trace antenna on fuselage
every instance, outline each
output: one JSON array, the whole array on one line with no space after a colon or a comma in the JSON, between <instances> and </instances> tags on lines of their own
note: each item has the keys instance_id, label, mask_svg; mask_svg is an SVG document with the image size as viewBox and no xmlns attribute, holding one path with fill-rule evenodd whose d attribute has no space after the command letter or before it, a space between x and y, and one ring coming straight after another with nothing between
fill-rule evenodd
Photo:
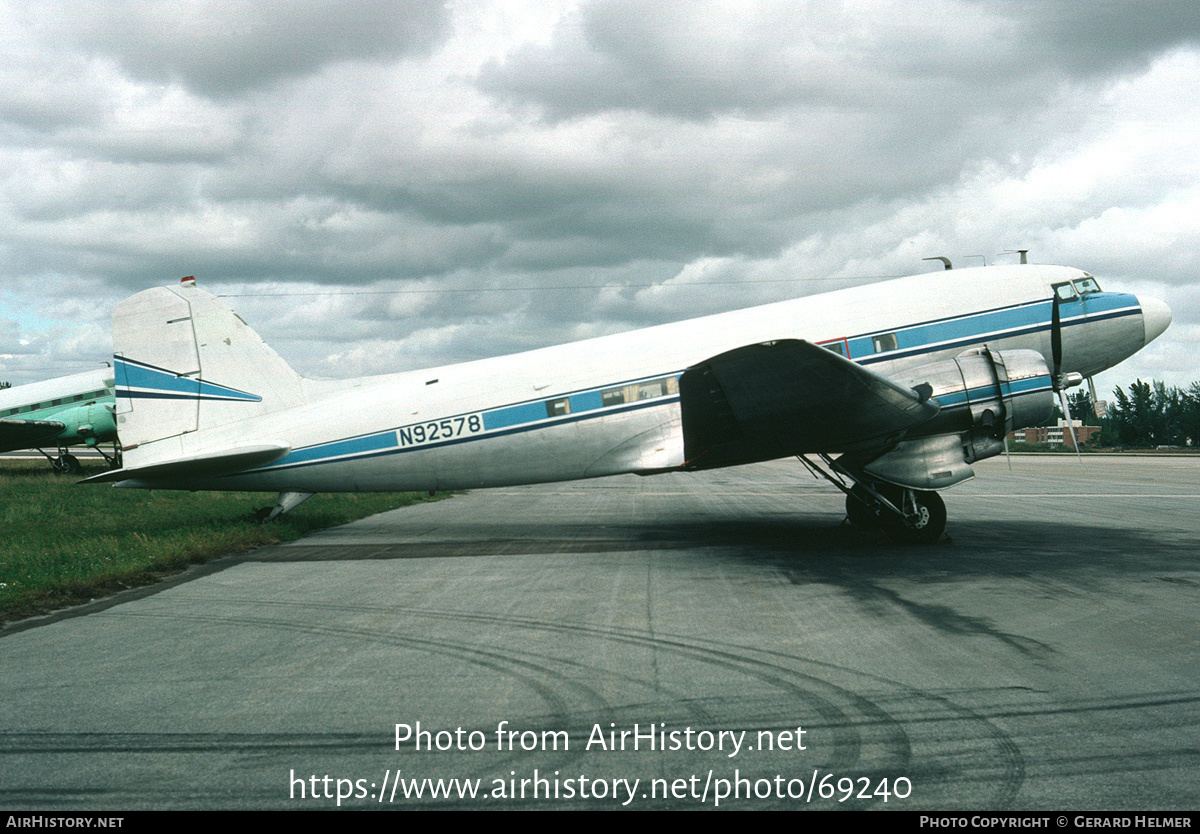
<instances>
[{"instance_id":1,"label":"antenna on fuselage","mask_svg":"<svg viewBox=\"0 0 1200 834\"><path fill-rule=\"evenodd\" d=\"M942 262L945 270L950 270L953 268L950 259L944 256L935 256L933 257L928 257L921 259L927 261L938 260Z\"/></svg>"},{"instance_id":2,"label":"antenna on fuselage","mask_svg":"<svg viewBox=\"0 0 1200 834\"><path fill-rule=\"evenodd\" d=\"M1020 249L1018 250L1004 250L1003 254L1010 254L1015 253L1020 255L1020 264L1024 265L1028 263L1027 257L1029 249Z\"/></svg>"}]
</instances>

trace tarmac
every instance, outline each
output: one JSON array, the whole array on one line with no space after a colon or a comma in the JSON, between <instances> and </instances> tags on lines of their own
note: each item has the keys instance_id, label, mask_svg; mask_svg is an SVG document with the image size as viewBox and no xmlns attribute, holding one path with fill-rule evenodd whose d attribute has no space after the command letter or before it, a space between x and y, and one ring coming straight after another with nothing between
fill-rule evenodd
<instances>
[{"instance_id":1,"label":"tarmac","mask_svg":"<svg viewBox=\"0 0 1200 834\"><path fill-rule=\"evenodd\" d=\"M791 460L704 473L637 476L476 492L386 513L290 543L211 563L165 583L0 631L0 808L11 810L471 808L1037 810L1196 810L1200 777L1200 456L1022 456L977 463L978 478L945 492L949 537L935 546L904 548L843 524L844 496Z\"/></svg>"}]
</instances>

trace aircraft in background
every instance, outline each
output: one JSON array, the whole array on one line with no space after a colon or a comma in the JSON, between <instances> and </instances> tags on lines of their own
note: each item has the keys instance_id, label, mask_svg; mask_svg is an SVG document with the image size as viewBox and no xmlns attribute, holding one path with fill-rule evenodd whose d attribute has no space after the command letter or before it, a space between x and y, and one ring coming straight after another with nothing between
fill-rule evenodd
<instances>
[{"instance_id":1,"label":"aircraft in background","mask_svg":"<svg viewBox=\"0 0 1200 834\"><path fill-rule=\"evenodd\" d=\"M1040 423L1052 413L1055 394L1130 356L1166 329L1172 313L1161 301L1101 290L1095 278L1080 270L1061 266L1011 265L929 273L502 357L342 382L302 378L227 306L186 279L179 287L149 289L120 303L113 313L118 427L125 467L86 480L143 488L279 491L272 518L316 492L462 489L560 481L624 473L648 474L714 468L796 455L845 492L848 519L902 542L933 542L943 534L947 512L938 491L973 477L972 462L1001 453L1007 432Z\"/></svg>"},{"instance_id":2,"label":"aircraft in background","mask_svg":"<svg viewBox=\"0 0 1200 834\"><path fill-rule=\"evenodd\" d=\"M117 458L113 368L107 367L64 377L0 390L0 452L35 448L46 457L57 472L78 473L80 469L78 459L66 450L71 446L81 444L97 449L114 466ZM114 454L111 458L100 449L99 443L114 442ZM47 447L57 448L57 458L46 452Z\"/></svg>"}]
</instances>

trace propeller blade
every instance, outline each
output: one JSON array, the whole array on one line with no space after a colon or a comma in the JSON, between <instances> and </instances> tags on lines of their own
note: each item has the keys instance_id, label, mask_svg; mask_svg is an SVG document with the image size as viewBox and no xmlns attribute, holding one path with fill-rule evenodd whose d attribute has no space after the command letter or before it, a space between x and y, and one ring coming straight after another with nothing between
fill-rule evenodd
<instances>
[{"instance_id":1,"label":"propeller blade","mask_svg":"<svg viewBox=\"0 0 1200 834\"><path fill-rule=\"evenodd\" d=\"M1052 387L1058 393L1066 424L1063 431L1070 431L1079 463L1082 470L1082 459L1067 400L1066 388L1082 383L1082 377L1076 373L1064 375L1062 371L1062 333L1060 307L1061 299L1056 289L1052 298L1051 333L1051 347L1053 366Z\"/></svg>"},{"instance_id":2,"label":"propeller blade","mask_svg":"<svg viewBox=\"0 0 1200 834\"><path fill-rule=\"evenodd\" d=\"M1097 419L1104 419L1107 410L1105 402L1098 399L1093 378L1090 375L1087 379L1094 413Z\"/></svg>"},{"instance_id":3,"label":"propeller blade","mask_svg":"<svg viewBox=\"0 0 1200 834\"><path fill-rule=\"evenodd\" d=\"M1061 385L1059 379L1061 373L1062 357L1062 341L1060 311L1060 298L1056 290L1052 299L1051 333L1050 332L1053 369L1053 379L1056 390L1061 390Z\"/></svg>"},{"instance_id":4,"label":"propeller blade","mask_svg":"<svg viewBox=\"0 0 1200 834\"><path fill-rule=\"evenodd\" d=\"M1075 432L1066 394L1065 388L1059 388L1058 392L1064 414L1065 422L1064 431L1069 430L1071 434L1074 448L1076 453L1082 470L1082 461L1077 436Z\"/></svg>"}]
</instances>

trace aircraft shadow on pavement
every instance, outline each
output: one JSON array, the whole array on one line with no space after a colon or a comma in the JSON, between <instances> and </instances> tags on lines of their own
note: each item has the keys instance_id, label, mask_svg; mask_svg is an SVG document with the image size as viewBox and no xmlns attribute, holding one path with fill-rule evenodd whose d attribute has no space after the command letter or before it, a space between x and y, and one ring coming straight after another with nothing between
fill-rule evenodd
<instances>
[{"instance_id":1,"label":"aircraft shadow on pavement","mask_svg":"<svg viewBox=\"0 0 1200 834\"><path fill-rule=\"evenodd\" d=\"M1179 536L1136 529L1031 521L1026 519L969 521L935 545L909 546L891 544L879 533L833 522L828 515L799 515L783 518L772 516L733 520L686 520L620 525L606 524L550 523L536 532L527 525L462 525L453 529L453 537L378 543L319 544L265 548L243 557L250 561L329 561L375 559L412 559L650 551L695 551L695 559L747 565L771 564L799 581L815 581L819 576L850 570L878 577L944 575L1009 577L1085 573L1098 578L1200 569L1200 549L1195 541L1184 541Z\"/></svg>"}]
</instances>

